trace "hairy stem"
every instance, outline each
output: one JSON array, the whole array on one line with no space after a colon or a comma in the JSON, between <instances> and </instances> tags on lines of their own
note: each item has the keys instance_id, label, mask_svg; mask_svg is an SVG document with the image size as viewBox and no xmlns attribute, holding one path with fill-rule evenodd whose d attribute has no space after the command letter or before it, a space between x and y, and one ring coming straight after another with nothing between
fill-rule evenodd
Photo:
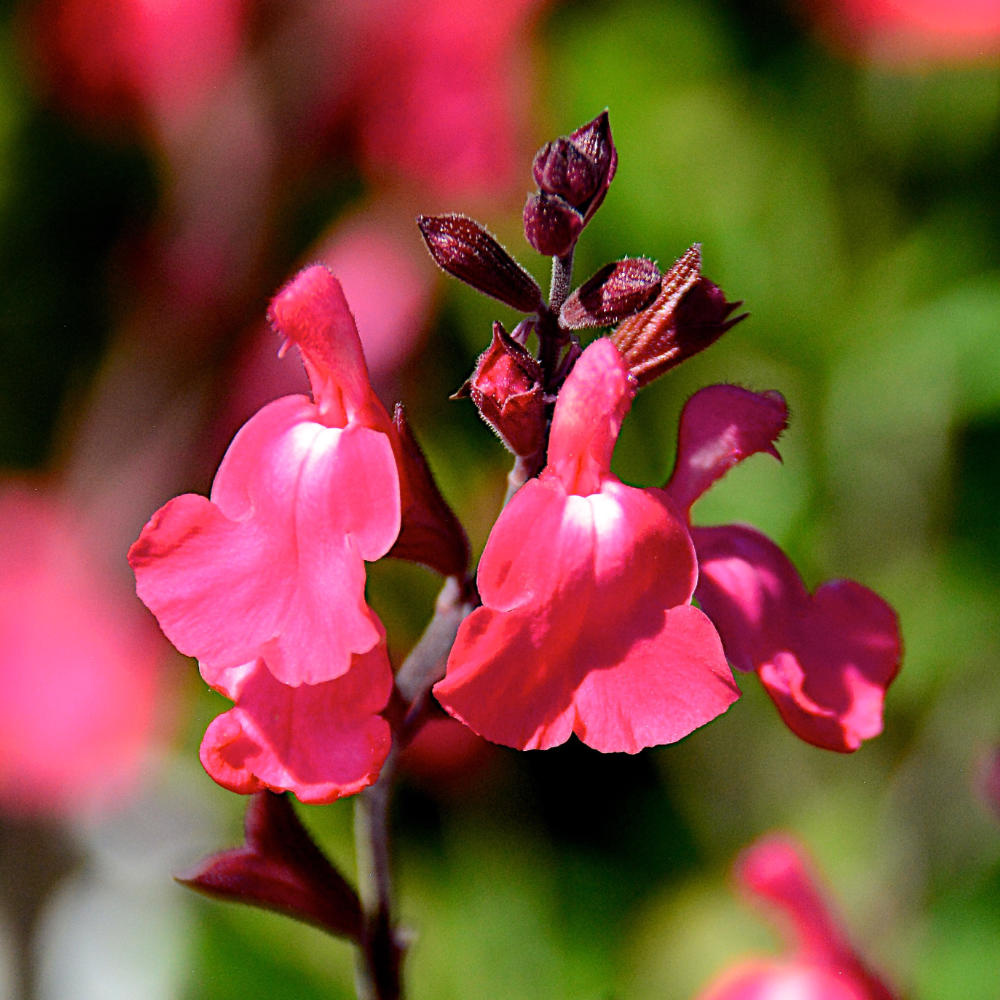
<instances>
[{"instance_id":1,"label":"hairy stem","mask_svg":"<svg viewBox=\"0 0 1000 1000\"><path fill-rule=\"evenodd\" d=\"M568 296L572 281L574 249L570 249L568 253L561 257L557 256L552 258L552 267L549 300L549 307L553 313L557 314Z\"/></svg>"}]
</instances>

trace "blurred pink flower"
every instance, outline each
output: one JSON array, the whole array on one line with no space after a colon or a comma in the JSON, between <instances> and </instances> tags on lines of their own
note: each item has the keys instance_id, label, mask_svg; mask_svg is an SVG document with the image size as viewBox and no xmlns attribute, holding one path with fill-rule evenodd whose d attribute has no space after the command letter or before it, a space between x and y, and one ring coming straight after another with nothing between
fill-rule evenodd
<instances>
[{"instance_id":1,"label":"blurred pink flower","mask_svg":"<svg viewBox=\"0 0 1000 1000\"><path fill-rule=\"evenodd\" d=\"M760 840L743 853L735 866L735 878L752 900L777 912L788 938L788 953L780 958L756 958L743 961L721 974L698 996L698 1000L894 1000L895 995L860 959L839 925L811 867L799 846L789 838L773 835Z\"/></svg>"},{"instance_id":2,"label":"blurred pink flower","mask_svg":"<svg viewBox=\"0 0 1000 1000\"><path fill-rule=\"evenodd\" d=\"M1000 746L995 746L981 757L979 765L978 786L982 799L996 818L1000 820Z\"/></svg>"},{"instance_id":3,"label":"blurred pink flower","mask_svg":"<svg viewBox=\"0 0 1000 1000\"><path fill-rule=\"evenodd\" d=\"M807 4L824 32L840 47L875 61L891 64L976 61L995 57L1000 51L1000 4L995 0L807 0Z\"/></svg>"},{"instance_id":4,"label":"blurred pink flower","mask_svg":"<svg viewBox=\"0 0 1000 1000\"><path fill-rule=\"evenodd\" d=\"M459 6L449 0L353 0L365 10L358 41L365 56L356 89L354 121L359 135L363 160L372 176L402 177L421 186L425 197L504 191L515 185L524 123L520 116L528 108L531 83L529 38L532 25L549 0L467 0Z\"/></svg>"},{"instance_id":5,"label":"blurred pink flower","mask_svg":"<svg viewBox=\"0 0 1000 1000\"><path fill-rule=\"evenodd\" d=\"M164 702L160 670L165 648L139 604L102 574L102 561L88 548L74 514L47 491L37 486L5 484L0 489L0 516L4 537L0 553L0 808L14 813L59 815L112 804L132 789L156 740Z\"/></svg>"},{"instance_id":6,"label":"blurred pink flower","mask_svg":"<svg viewBox=\"0 0 1000 1000\"><path fill-rule=\"evenodd\" d=\"M129 114L161 123L174 123L193 116L233 67L241 44L247 0L102 0L44 0L33 13L42 68L55 95L74 112L93 117L115 119Z\"/></svg>"}]
</instances>

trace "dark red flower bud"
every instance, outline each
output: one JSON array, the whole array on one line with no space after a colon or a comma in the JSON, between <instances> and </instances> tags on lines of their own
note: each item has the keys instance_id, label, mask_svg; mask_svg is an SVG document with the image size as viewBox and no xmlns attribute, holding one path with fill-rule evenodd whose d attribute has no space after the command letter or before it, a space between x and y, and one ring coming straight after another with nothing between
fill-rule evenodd
<instances>
[{"instance_id":1,"label":"dark red flower bud","mask_svg":"<svg viewBox=\"0 0 1000 1000\"><path fill-rule=\"evenodd\" d=\"M206 895L276 911L319 927L333 934L357 941L361 940L361 907L356 893L316 846L296 815L288 796L262 791L254 794L248 804L244 822L245 846L213 854L188 871L176 876L177 881Z\"/></svg>"},{"instance_id":2,"label":"dark red flower bud","mask_svg":"<svg viewBox=\"0 0 1000 1000\"><path fill-rule=\"evenodd\" d=\"M548 256L564 256L573 248L583 227L583 216L560 196L541 192L528 197L523 214L524 232L527 240L539 253Z\"/></svg>"},{"instance_id":3,"label":"dark red flower bud","mask_svg":"<svg viewBox=\"0 0 1000 1000\"><path fill-rule=\"evenodd\" d=\"M537 311L542 303L541 290L535 281L480 224L469 218L458 214L438 216L419 216L417 221L422 235L434 260L442 269L484 293L494 297L520 311L528 313Z\"/></svg>"},{"instance_id":4,"label":"dark red flower bud","mask_svg":"<svg viewBox=\"0 0 1000 1000\"><path fill-rule=\"evenodd\" d=\"M741 303L727 301L723 292L713 283L700 275L701 258L700 245L695 243L663 277L659 294L646 309L622 321L610 336L641 387L673 367L709 346L724 333L747 315L729 316Z\"/></svg>"},{"instance_id":5,"label":"dark red flower bud","mask_svg":"<svg viewBox=\"0 0 1000 1000\"><path fill-rule=\"evenodd\" d=\"M396 454L400 477L401 499L401 530L388 556L421 563L446 576L460 576L466 571L470 556L469 543L464 529L438 489L429 466L409 426L402 404L396 404L393 420L397 433L398 443Z\"/></svg>"},{"instance_id":6,"label":"dark red flower bud","mask_svg":"<svg viewBox=\"0 0 1000 1000\"><path fill-rule=\"evenodd\" d=\"M572 293L560 309L560 321L563 326L572 329L612 325L648 306L660 289L661 275L656 263L644 258L633 258L608 264Z\"/></svg>"},{"instance_id":7,"label":"dark red flower bud","mask_svg":"<svg viewBox=\"0 0 1000 1000\"><path fill-rule=\"evenodd\" d=\"M479 358L473 375L456 395L467 395L471 397L482 417L495 431L514 454L524 457L536 455L544 447L546 419L541 367L528 351L509 336L500 323L496 322L493 327L493 338L490 346Z\"/></svg>"},{"instance_id":8,"label":"dark red flower bud","mask_svg":"<svg viewBox=\"0 0 1000 1000\"><path fill-rule=\"evenodd\" d=\"M567 137L560 137L542 147L535 156L533 163L533 176L541 191L561 196L570 204L576 207L586 204L596 191L600 179L596 164Z\"/></svg>"},{"instance_id":9,"label":"dark red flower bud","mask_svg":"<svg viewBox=\"0 0 1000 1000\"><path fill-rule=\"evenodd\" d=\"M586 206L579 206L584 212L585 223L589 220L603 201L617 168L617 151L612 138L608 113L606 109L593 120L572 133L569 137L573 144L594 164L597 176L597 185L593 196Z\"/></svg>"},{"instance_id":10,"label":"dark red flower bud","mask_svg":"<svg viewBox=\"0 0 1000 1000\"><path fill-rule=\"evenodd\" d=\"M539 150L533 162L533 175L542 193L559 196L581 213L583 226L587 223L604 199L617 168L617 152L612 138L607 110L569 135L560 137L548 143Z\"/></svg>"}]
</instances>

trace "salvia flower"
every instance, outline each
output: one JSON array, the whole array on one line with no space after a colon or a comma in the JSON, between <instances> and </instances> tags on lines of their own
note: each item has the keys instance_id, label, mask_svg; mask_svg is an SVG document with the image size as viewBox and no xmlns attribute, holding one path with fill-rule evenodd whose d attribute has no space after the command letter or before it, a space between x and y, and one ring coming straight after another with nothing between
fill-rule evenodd
<instances>
[{"instance_id":1,"label":"salvia flower","mask_svg":"<svg viewBox=\"0 0 1000 1000\"><path fill-rule=\"evenodd\" d=\"M156 616L165 634L182 653L197 657L204 680L238 704L209 727L201 761L218 782L242 792L264 787L295 790L305 801L328 801L373 781L389 746L388 726L374 715L384 707L392 684L382 624L364 600L365 563L387 554L401 531L401 494L394 425L371 389L356 327L337 280L323 267L305 269L273 299L269 315L277 331L300 349L314 394L287 396L266 405L239 431L220 465L209 498L189 494L175 498L153 515L129 553L139 595Z\"/></svg>"},{"instance_id":2,"label":"salvia flower","mask_svg":"<svg viewBox=\"0 0 1000 1000\"><path fill-rule=\"evenodd\" d=\"M898 672L902 645L895 612L879 595L851 580L828 581L810 595L789 560L771 540L744 524L691 529L700 567L696 598L720 632L730 661L739 670L756 672L789 728L809 744L848 753L881 731L885 691ZM778 456L773 444L785 426L787 412L783 398L775 392L757 394L735 386L719 385L702 388L688 402L682 414L676 466L666 490L679 511L689 517L691 506L728 468L757 451Z\"/></svg>"},{"instance_id":3,"label":"salvia flower","mask_svg":"<svg viewBox=\"0 0 1000 1000\"><path fill-rule=\"evenodd\" d=\"M788 837L771 834L751 846L740 856L735 867L736 880L752 901L778 913L789 938L787 953L779 958L756 958L743 961L722 973L698 996L698 1000L894 1000L895 995L862 961L848 939L818 883L818 879L800 847Z\"/></svg>"},{"instance_id":4,"label":"salvia flower","mask_svg":"<svg viewBox=\"0 0 1000 1000\"><path fill-rule=\"evenodd\" d=\"M493 528L479 565L478 584L483 605L464 620L448 660L446 676L433 690L443 708L489 740L522 749L551 747L565 742L572 733L597 750L635 752L649 746L676 741L721 713L738 697L719 639L707 617L690 603L697 579L694 551L686 529L663 490L627 487L610 472L612 451L635 390L621 357L609 339L598 339L583 352L558 396L549 441L547 467L514 495Z\"/></svg>"}]
</instances>

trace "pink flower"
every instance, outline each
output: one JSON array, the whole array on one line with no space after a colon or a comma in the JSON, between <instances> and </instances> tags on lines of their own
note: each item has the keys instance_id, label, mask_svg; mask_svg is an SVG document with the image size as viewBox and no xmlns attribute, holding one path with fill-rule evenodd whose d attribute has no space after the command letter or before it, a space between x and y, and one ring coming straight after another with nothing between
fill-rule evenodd
<instances>
[{"instance_id":1,"label":"pink flower","mask_svg":"<svg viewBox=\"0 0 1000 1000\"><path fill-rule=\"evenodd\" d=\"M759 840L743 854L737 863L735 875L742 888L754 899L779 911L790 934L789 954L779 959L760 958L742 962L720 975L699 995L698 1000L893 1000L894 994L862 962L841 929L817 883L816 877L801 851L793 841L778 835Z\"/></svg>"},{"instance_id":2,"label":"pink flower","mask_svg":"<svg viewBox=\"0 0 1000 1000\"><path fill-rule=\"evenodd\" d=\"M162 643L136 601L103 574L98 556L84 541L80 524L70 511L38 487L4 485L0 494L0 519L5 531L0 553L0 809L21 814L60 815L112 804L133 789L158 737L159 707L164 704L161 680Z\"/></svg>"},{"instance_id":3,"label":"pink flower","mask_svg":"<svg viewBox=\"0 0 1000 1000\"><path fill-rule=\"evenodd\" d=\"M789 560L774 543L752 528L740 525L692 529L701 574L695 596L720 632L730 662L742 671L756 671L787 725L802 739L821 747L848 753L881 731L885 691L898 671L902 645L893 609L872 591L850 580L829 581L810 595ZM691 505L732 465L760 450L777 456L773 443L785 426L787 410L778 393L755 394L734 386L718 385L704 388L689 400L682 415L676 468L666 490L678 509L690 516Z\"/></svg>"},{"instance_id":4,"label":"pink flower","mask_svg":"<svg viewBox=\"0 0 1000 1000\"><path fill-rule=\"evenodd\" d=\"M395 430L369 383L357 330L338 282L325 268L316 265L300 273L272 302L270 316L277 330L300 348L314 396L287 396L268 404L239 431L221 463L209 499L191 494L175 498L154 515L129 553L139 593L179 651L198 658L204 680L238 704L209 727L202 760L218 782L241 791L291 788L308 801L329 800L373 781L388 748L388 726L373 715L384 707L392 683L382 624L365 602L365 560L376 560L390 550L400 530L400 487L394 451ZM342 698L338 716L329 707ZM332 743L336 731L343 755Z\"/></svg>"},{"instance_id":5,"label":"pink flower","mask_svg":"<svg viewBox=\"0 0 1000 1000\"><path fill-rule=\"evenodd\" d=\"M717 635L706 615L689 604L697 579L694 550L686 530L663 490L627 487L610 472L611 453L635 390L621 357L609 339L598 339L583 353L559 394L552 425L546 469L517 492L495 523L479 566L478 583L483 605L464 620L448 661L446 677L433 690L446 710L485 738L521 749L552 747L567 740L572 732L597 750L635 752L648 746L676 741L723 712L738 696Z\"/></svg>"}]
</instances>

